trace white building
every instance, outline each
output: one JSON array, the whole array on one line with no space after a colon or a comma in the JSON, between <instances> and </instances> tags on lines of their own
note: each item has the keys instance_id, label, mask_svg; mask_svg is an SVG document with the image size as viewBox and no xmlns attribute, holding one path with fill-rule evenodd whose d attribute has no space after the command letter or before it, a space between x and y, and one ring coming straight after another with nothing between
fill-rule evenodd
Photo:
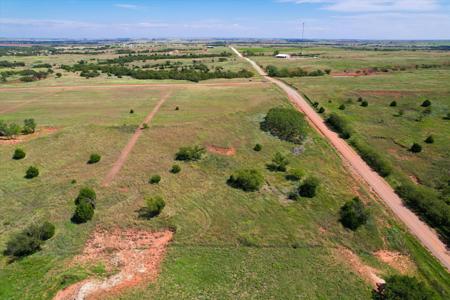
<instances>
[{"instance_id":1,"label":"white building","mask_svg":"<svg viewBox=\"0 0 450 300\"><path fill-rule=\"evenodd\" d=\"M278 54L274 57L283 59L287 59L291 58L291 55L287 54Z\"/></svg>"}]
</instances>

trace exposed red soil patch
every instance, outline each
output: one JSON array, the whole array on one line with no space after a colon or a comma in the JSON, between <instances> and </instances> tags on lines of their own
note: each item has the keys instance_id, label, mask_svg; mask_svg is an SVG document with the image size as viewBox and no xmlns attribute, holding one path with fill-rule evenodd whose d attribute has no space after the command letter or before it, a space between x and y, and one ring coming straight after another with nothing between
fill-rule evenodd
<instances>
[{"instance_id":1,"label":"exposed red soil patch","mask_svg":"<svg viewBox=\"0 0 450 300\"><path fill-rule=\"evenodd\" d=\"M410 175L409 178L417 185L421 184L421 183L420 179L416 176L414 175Z\"/></svg>"},{"instance_id":2,"label":"exposed red soil patch","mask_svg":"<svg viewBox=\"0 0 450 300\"><path fill-rule=\"evenodd\" d=\"M103 299L105 295L119 293L124 289L135 286L144 282L152 281L156 279L159 271L159 267L165 255L167 246L173 236L172 231L153 232L135 229L123 229L116 228L111 230L97 229L88 241L82 254L74 258L74 262L83 264L103 262L107 270L119 269L118 273L105 279L87 279L83 281L72 285L58 292L54 299L55 300L90 299Z\"/></svg>"},{"instance_id":3,"label":"exposed red soil patch","mask_svg":"<svg viewBox=\"0 0 450 300\"><path fill-rule=\"evenodd\" d=\"M400 253L386 250L380 250L374 253L374 255L381 261L389 265L403 274L407 274L411 273L415 270L415 266L414 264L409 257Z\"/></svg>"},{"instance_id":4,"label":"exposed red soil patch","mask_svg":"<svg viewBox=\"0 0 450 300\"><path fill-rule=\"evenodd\" d=\"M380 285L386 282L376 274L380 272L378 270L372 267L365 265L358 256L348 249L343 247L338 247L340 248L336 248L336 252L335 255L337 259L343 261L349 265L360 277L370 284L375 288L376 288Z\"/></svg>"},{"instance_id":5,"label":"exposed red soil patch","mask_svg":"<svg viewBox=\"0 0 450 300\"><path fill-rule=\"evenodd\" d=\"M43 127L45 128L40 128L33 133L34 134L22 135L16 136L16 137L12 139L8 139L1 137L0 140L0 145L13 145L28 141L39 137L42 136L48 135L58 131L60 129L53 127Z\"/></svg>"},{"instance_id":6,"label":"exposed red soil patch","mask_svg":"<svg viewBox=\"0 0 450 300\"><path fill-rule=\"evenodd\" d=\"M236 154L236 149L233 147L228 148L224 147L220 147L212 145L208 145L207 148L208 151L212 153L219 154L219 155L232 156Z\"/></svg>"}]
</instances>

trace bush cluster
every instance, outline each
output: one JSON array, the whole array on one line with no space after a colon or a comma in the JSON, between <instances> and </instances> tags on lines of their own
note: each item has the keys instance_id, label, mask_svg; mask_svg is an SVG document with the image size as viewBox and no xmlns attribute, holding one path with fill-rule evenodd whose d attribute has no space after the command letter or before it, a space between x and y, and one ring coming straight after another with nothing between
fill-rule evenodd
<instances>
[{"instance_id":1,"label":"bush cluster","mask_svg":"<svg viewBox=\"0 0 450 300\"><path fill-rule=\"evenodd\" d=\"M201 159L202 157L206 152L206 151L203 147L199 146L195 146L193 147L183 147L179 149L175 156L175 159L181 161L197 161Z\"/></svg>"},{"instance_id":2,"label":"bush cluster","mask_svg":"<svg viewBox=\"0 0 450 300\"><path fill-rule=\"evenodd\" d=\"M263 122L261 122L260 126L263 131L269 132L273 135L283 140L298 144L302 143L306 137L306 123L302 114L297 111L293 109L287 108L278 107L270 109L265 118Z\"/></svg>"},{"instance_id":3,"label":"bush cluster","mask_svg":"<svg viewBox=\"0 0 450 300\"><path fill-rule=\"evenodd\" d=\"M235 188L241 189L247 192L258 191L261 187L264 182L264 178L262 174L258 171L253 169L242 169L244 170L239 170L230 176L227 182L229 185Z\"/></svg>"},{"instance_id":4,"label":"bush cluster","mask_svg":"<svg viewBox=\"0 0 450 300\"><path fill-rule=\"evenodd\" d=\"M369 215L368 211L365 209L364 205L358 197L356 197L351 200L347 202L341 207L340 212L340 221L344 227L348 228L354 231L358 229L362 225L363 225L367 222Z\"/></svg>"},{"instance_id":5,"label":"bush cluster","mask_svg":"<svg viewBox=\"0 0 450 300\"><path fill-rule=\"evenodd\" d=\"M85 223L92 219L96 205L96 194L94 190L90 188L85 187L80 190L78 195L75 201L76 208L71 220L77 224Z\"/></svg>"},{"instance_id":6,"label":"bush cluster","mask_svg":"<svg viewBox=\"0 0 450 300\"><path fill-rule=\"evenodd\" d=\"M422 147L421 145L417 143L413 143L411 147L410 146L410 151L414 153L420 153L422 151Z\"/></svg>"},{"instance_id":7,"label":"bush cluster","mask_svg":"<svg viewBox=\"0 0 450 300\"><path fill-rule=\"evenodd\" d=\"M352 134L351 130L346 120L337 114L332 112L326 120L327 125L332 129L338 133L341 138L346 139L350 138Z\"/></svg>"},{"instance_id":8,"label":"bush cluster","mask_svg":"<svg viewBox=\"0 0 450 300\"><path fill-rule=\"evenodd\" d=\"M21 232L15 235L7 242L6 249L3 254L18 258L30 255L40 250L43 242L49 239L54 236L55 230L55 226L49 222L45 222L40 226L32 225L27 228Z\"/></svg>"},{"instance_id":9,"label":"bush cluster","mask_svg":"<svg viewBox=\"0 0 450 300\"><path fill-rule=\"evenodd\" d=\"M290 170L289 171L287 175L286 174L286 179L292 181L300 181L304 176L304 172L302 170L295 168Z\"/></svg>"},{"instance_id":10,"label":"bush cluster","mask_svg":"<svg viewBox=\"0 0 450 300\"><path fill-rule=\"evenodd\" d=\"M362 144L355 139L351 141L352 145L357 151L360 155L370 167L383 177L386 177L390 175L392 171L392 167L390 163L382 157L374 150L368 146Z\"/></svg>"},{"instance_id":11,"label":"bush cluster","mask_svg":"<svg viewBox=\"0 0 450 300\"><path fill-rule=\"evenodd\" d=\"M395 192L403 199L404 203L422 217L425 221L439 232L448 245L450 245L450 206L441 199L439 197L432 189L422 186L417 186L410 184L403 184L395 189Z\"/></svg>"},{"instance_id":12,"label":"bush cluster","mask_svg":"<svg viewBox=\"0 0 450 300\"><path fill-rule=\"evenodd\" d=\"M298 192L299 196L303 197L312 198L316 195L317 189L320 183L318 179L314 177L309 177L304 180L300 186L299 185Z\"/></svg>"},{"instance_id":13,"label":"bush cluster","mask_svg":"<svg viewBox=\"0 0 450 300\"><path fill-rule=\"evenodd\" d=\"M377 289L372 292L372 299L375 300L413 300L417 299L424 300L433 300L437 299L435 293L431 290L422 282L418 281L415 277L411 277L402 275L394 275L387 278L385 284L381 285Z\"/></svg>"},{"instance_id":14,"label":"bush cluster","mask_svg":"<svg viewBox=\"0 0 450 300\"><path fill-rule=\"evenodd\" d=\"M258 152L262 150L262 145L260 144L256 144L253 149L254 151Z\"/></svg>"},{"instance_id":15,"label":"bush cluster","mask_svg":"<svg viewBox=\"0 0 450 300\"><path fill-rule=\"evenodd\" d=\"M26 119L25 118L23 127L13 122L9 123L6 122L2 120L0 120L0 137L5 136L3 137L11 138L21 133L24 134L30 134L35 132L36 127L36 123L34 119L30 118L31 119Z\"/></svg>"},{"instance_id":16,"label":"bush cluster","mask_svg":"<svg viewBox=\"0 0 450 300\"><path fill-rule=\"evenodd\" d=\"M270 65L266 67L266 71L269 76L274 77L303 77L310 76L314 77L319 76L323 76L330 73L332 71L330 70L322 70L318 69L314 71L309 72L301 68L292 69L292 70L286 68L278 69L276 66Z\"/></svg>"}]
</instances>

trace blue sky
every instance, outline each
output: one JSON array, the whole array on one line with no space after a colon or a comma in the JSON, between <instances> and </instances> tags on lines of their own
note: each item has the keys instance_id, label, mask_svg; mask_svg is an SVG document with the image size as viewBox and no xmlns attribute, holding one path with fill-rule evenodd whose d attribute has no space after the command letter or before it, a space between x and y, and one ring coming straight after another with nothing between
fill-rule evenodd
<instances>
[{"instance_id":1,"label":"blue sky","mask_svg":"<svg viewBox=\"0 0 450 300\"><path fill-rule=\"evenodd\" d=\"M0 0L0 37L13 38L113 38L121 37L138 38L155 38L166 37L177 38L240 37L283 38L300 38L300 24L305 21L305 38L416 39L450 39L450 0L146 0L127 1L93 0Z\"/></svg>"}]
</instances>

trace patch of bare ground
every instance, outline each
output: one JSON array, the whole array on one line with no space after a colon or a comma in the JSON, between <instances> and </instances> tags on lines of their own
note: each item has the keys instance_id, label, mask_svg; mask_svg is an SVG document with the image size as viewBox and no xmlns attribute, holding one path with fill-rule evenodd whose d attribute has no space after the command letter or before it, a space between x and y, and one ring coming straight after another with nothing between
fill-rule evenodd
<instances>
[{"instance_id":1,"label":"patch of bare ground","mask_svg":"<svg viewBox=\"0 0 450 300\"><path fill-rule=\"evenodd\" d=\"M236 149L233 147L228 147L230 148L225 147L221 147L213 145L209 145L206 147L209 152L216 154L227 156L232 156L236 154Z\"/></svg>"},{"instance_id":2,"label":"patch of bare ground","mask_svg":"<svg viewBox=\"0 0 450 300\"><path fill-rule=\"evenodd\" d=\"M387 264L398 271L403 274L409 274L414 273L416 267L412 260L411 260L409 256L401 254L402 253L392 251L384 250L379 250L373 254L381 261Z\"/></svg>"},{"instance_id":3,"label":"patch of bare ground","mask_svg":"<svg viewBox=\"0 0 450 300\"><path fill-rule=\"evenodd\" d=\"M108 271L115 270L120 270L116 274L104 279L88 279L72 285L58 292L53 300L64 300L101 299L108 295L119 293L123 290L140 284L145 282L154 281L157 277L159 271L159 267L165 255L167 246L174 234L170 231L154 232L136 229L123 229L117 228L109 230L97 228L86 244L82 254L74 258L74 263L85 264L97 263L102 262Z\"/></svg>"},{"instance_id":4,"label":"patch of bare ground","mask_svg":"<svg viewBox=\"0 0 450 300\"><path fill-rule=\"evenodd\" d=\"M409 177L412 181L414 184L419 185L421 184L421 182L419 178L415 175L410 175Z\"/></svg>"},{"instance_id":5,"label":"patch of bare ground","mask_svg":"<svg viewBox=\"0 0 450 300\"><path fill-rule=\"evenodd\" d=\"M25 135L20 135L15 137L11 139L9 139L1 137L0 140L0 145L13 145L32 140L41 136L43 136L51 134L56 132L60 129L53 127L44 127L35 131L34 133Z\"/></svg>"},{"instance_id":6,"label":"patch of bare ground","mask_svg":"<svg viewBox=\"0 0 450 300\"><path fill-rule=\"evenodd\" d=\"M386 282L376 274L380 272L378 270L372 267L365 265L357 255L353 253L350 249L342 247L335 248L335 255L336 259L342 261L347 264L365 281L370 284L373 288L377 288L380 285Z\"/></svg>"}]
</instances>

